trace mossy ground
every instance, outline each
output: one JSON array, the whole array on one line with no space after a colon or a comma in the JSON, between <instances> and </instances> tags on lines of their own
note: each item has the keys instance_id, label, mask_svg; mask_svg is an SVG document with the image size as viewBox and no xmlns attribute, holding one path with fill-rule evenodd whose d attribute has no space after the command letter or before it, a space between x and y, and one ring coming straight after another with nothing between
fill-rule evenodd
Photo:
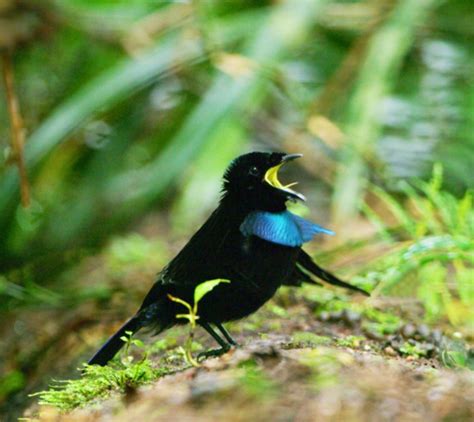
<instances>
[{"instance_id":1,"label":"mossy ground","mask_svg":"<svg viewBox=\"0 0 474 422\"><path fill-rule=\"evenodd\" d=\"M242 346L219 358L206 360L198 369L186 364L178 347L185 342L187 327L174 330L143 347L140 343L121 355L110 368L88 368L83 376L65 384L57 384L40 396L41 407L35 405L26 412L25 417L40 421L56 420L61 421L96 421L110 416L114 421L139 420L209 420L220 416L230 420L454 420L471 420L474 415L469 398L474 394L472 374L467 367L447 368L455 362L447 360L453 340L446 337L437 338L439 332L421 324L412 326L394 313L373 309L356 296L351 301L333 294L330 307L310 300L305 292L283 291L259 312L248 319L232 325L231 329ZM194 352L213 346L205 334L198 332ZM468 351L463 350L465 367L469 358ZM359 314L355 308L364 309Z\"/></svg>"},{"instance_id":2,"label":"mossy ground","mask_svg":"<svg viewBox=\"0 0 474 422\"><path fill-rule=\"evenodd\" d=\"M56 407L43 406L31 412L33 421L97 421L106 419L116 421L143 420L213 420L218 417L233 421L258 420L328 420L335 421L396 420L465 421L472 420L472 406L469 399L474 393L471 375L466 371L454 371L444 368L436 361L417 358L407 359L376 352L371 347L353 348L344 346L320 345L302 347L285 336L269 335L267 339L256 340L218 359L209 359L199 368L187 368L137 388L129 388L113 394L100 403L96 400L66 414Z\"/></svg>"},{"instance_id":3,"label":"mossy ground","mask_svg":"<svg viewBox=\"0 0 474 422\"><path fill-rule=\"evenodd\" d=\"M469 399L474 393L472 378L473 355L469 348L469 331L458 332L449 322L433 324L425 321L417 300L378 296L367 299L359 295L347 296L340 290L311 287L281 289L274 299L258 312L246 319L228 325L241 347L218 359L209 359L199 368L192 368L185 360L180 347L186 344L189 327L176 327L157 338L140 332L144 345L136 341L108 368L83 368L82 364L105 338L117 329L121 322L131 315L148 288L160 262L165 263L170 252L135 236L115 241L100 255L88 259L64 276L69 288L89 292L87 297L78 296L73 306L65 302L65 308L23 309L18 319L13 311L10 319L16 330L5 331L4 344L0 352L7 369L0 393L4 401L6 421L18 416L34 420L138 420L207 420L218 417L230 420L457 420L471 420L474 415ZM208 335L198 328L193 342L193 353L215 347ZM22 412L28 394L43 392L29 397L29 408ZM136 252L132 255L127 252L130 245Z\"/></svg>"}]
</instances>

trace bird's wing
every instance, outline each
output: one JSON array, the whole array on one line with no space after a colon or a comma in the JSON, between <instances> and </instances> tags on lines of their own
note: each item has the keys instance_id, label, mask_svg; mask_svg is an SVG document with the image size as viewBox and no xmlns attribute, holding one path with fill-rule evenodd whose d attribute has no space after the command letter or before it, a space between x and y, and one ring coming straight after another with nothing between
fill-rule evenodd
<instances>
[{"instance_id":1,"label":"bird's wing","mask_svg":"<svg viewBox=\"0 0 474 422\"><path fill-rule=\"evenodd\" d=\"M165 296L172 286L179 286L186 291L192 292L197 285L205 281L217 278L229 278L225 269L225 245L229 243L230 226L227 222L227 214L218 208L211 215L208 219L181 250L158 275L157 279L145 298L140 309L143 309Z\"/></svg>"},{"instance_id":2,"label":"bird's wing","mask_svg":"<svg viewBox=\"0 0 474 422\"><path fill-rule=\"evenodd\" d=\"M356 286L350 284L341 280L329 272L325 270L316 264L308 254L301 248L299 255L297 259L297 274L303 282L310 282L314 284L318 284L308 275L313 275L326 282L333 285L353 290L361 293L367 296L370 296L368 292ZM302 272L306 277L301 277ZM297 283L293 283L294 286Z\"/></svg>"},{"instance_id":3,"label":"bird's wing","mask_svg":"<svg viewBox=\"0 0 474 422\"><path fill-rule=\"evenodd\" d=\"M283 285L300 287L303 283L315 284L313 285L323 286L323 284L314 279L310 275L303 271L302 267L298 264L296 264L293 272L291 276L283 284Z\"/></svg>"},{"instance_id":4,"label":"bird's wing","mask_svg":"<svg viewBox=\"0 0 474 422\"><path fill-rule=\"evenodd\" d=\"M145 297L139 309L139 312L146 308L155 303L164 297L166 297L164 286L167 284L166 279L167 267L165 267L159 274L157 279Z\"/></svg>"}]
</instances>

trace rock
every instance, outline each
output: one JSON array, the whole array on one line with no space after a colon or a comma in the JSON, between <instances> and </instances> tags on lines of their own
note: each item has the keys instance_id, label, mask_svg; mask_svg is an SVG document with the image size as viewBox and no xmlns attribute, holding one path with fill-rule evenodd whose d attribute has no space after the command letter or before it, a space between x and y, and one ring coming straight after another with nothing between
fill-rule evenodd
<instances>
[{"instance_id":1,"label":"rock","mask_svg":"<svg viewBox=\"0 0 474 422\"><path fill-rule=\"evenodd\" d=\"M403 325L400 330L400 334L406 339L408 339L413 338L417 331L417 330L414 324L408 323L404 325Z\"/></svg>"},{"instance_id":2,"label":"rock","mask_svg":"<svg viewBox=\"0 0 474 422\"><path fill-rule=\"evenodd\" d=\"M344 310L342 316L345 322L347 322L350 326L354 326L361 322L361 317L360 313L350 310Z\"/></svg>"},{"instance_id":3,"label":"rock","mask_svg":"<svg viewBox=\"0 0 474 422\"><path fill-rule=\"evenodd\" d=\"M398 356L398 353L390 346L388 346L384 348L384 351L387 355L392 356Z\"/></svg>"},{"instance_id":4,"label":"rock","mask_svg":"<svg viewBox=\"0 0 474 422\"><path fill-rule=\"evenodd\" d=\"M434 329L431 334L432 341L437 345L440 345L443 339L443 335L440 329Z\"/></svg>"},{"instance_id":5,"label":"rock","mask_svg":"<svg viewBox=\"0 0 474 422\"><path fill-rule=\"evenodd\" d=\"M341 320L343 316L343 311L335 311L330 314L330 319L337 322Z\"/></svg>"},{"instance_id":6,"label":"rock","mask_svg":"<svg viewBox=\"0 0 474 422\"><path fill-rule=\"evenodd\" d=\"M323 322L326 322L330 320L330 314L326 311L322 311L319 315L319 320Z\"/></svg>"},{"instance_id":7,"label":"rock","mask_svg":"<svg viewBox=\"0 0 474 422\"><path fill-rule=\"evenodd\" d=\"M419 334L420 338L424 340L428 340L430 336L431 332L430 328L427 325L423 324L422 324L417 327L417 333Z\"/></svg>"}]
</instances>

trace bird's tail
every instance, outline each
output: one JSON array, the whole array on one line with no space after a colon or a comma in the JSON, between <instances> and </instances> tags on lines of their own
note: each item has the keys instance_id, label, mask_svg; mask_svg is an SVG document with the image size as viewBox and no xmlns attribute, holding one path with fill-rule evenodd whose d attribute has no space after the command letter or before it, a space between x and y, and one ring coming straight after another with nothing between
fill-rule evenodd
<instances>
[{"instance_id":1,"label":"bird's tail","mask_svg":"<svg viewBox=\"0 0 474 422\"><path fill-rule=\"evenodd\" d=\"M307 271L313 274L322 280L330 284L345 288L356 291L370 297L370 294L364 290L358 287L341 280L334 275L319 266L312 260L310 256L303 251L302 250L298 258L298 263Z\"/></svg>"},{"instance_id":2,"label":"bird's tail","mask_svg":"<svg viewBox=\"0 0 474 422\"><path fill-rule=\"evenodd\" d=\"M139 316L135 316L129 320L114 334L110 337L107 341L95 354L88 362L89 365L96 365L105 366L117 353L125 344L121 337L126 336L128 332L135 333L143 326Z\"/></svg>"}]
</instances>

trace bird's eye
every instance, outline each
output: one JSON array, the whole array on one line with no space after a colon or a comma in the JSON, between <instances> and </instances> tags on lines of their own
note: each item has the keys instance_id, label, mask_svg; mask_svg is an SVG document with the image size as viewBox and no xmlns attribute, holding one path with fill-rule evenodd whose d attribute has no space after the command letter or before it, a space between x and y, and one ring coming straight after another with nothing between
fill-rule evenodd
<instances>
[{"instance_id":1,"label":"bird's eye","mask_svg":"<svg viewBox=\"0 0 474 422\"><path fill-rule=\"evenodd\" d=\"M252 176L257 176L259 175L259 171L257 167L255 166L254 166L249 169L249 174Z\"/></svg>"}]
</instances>

